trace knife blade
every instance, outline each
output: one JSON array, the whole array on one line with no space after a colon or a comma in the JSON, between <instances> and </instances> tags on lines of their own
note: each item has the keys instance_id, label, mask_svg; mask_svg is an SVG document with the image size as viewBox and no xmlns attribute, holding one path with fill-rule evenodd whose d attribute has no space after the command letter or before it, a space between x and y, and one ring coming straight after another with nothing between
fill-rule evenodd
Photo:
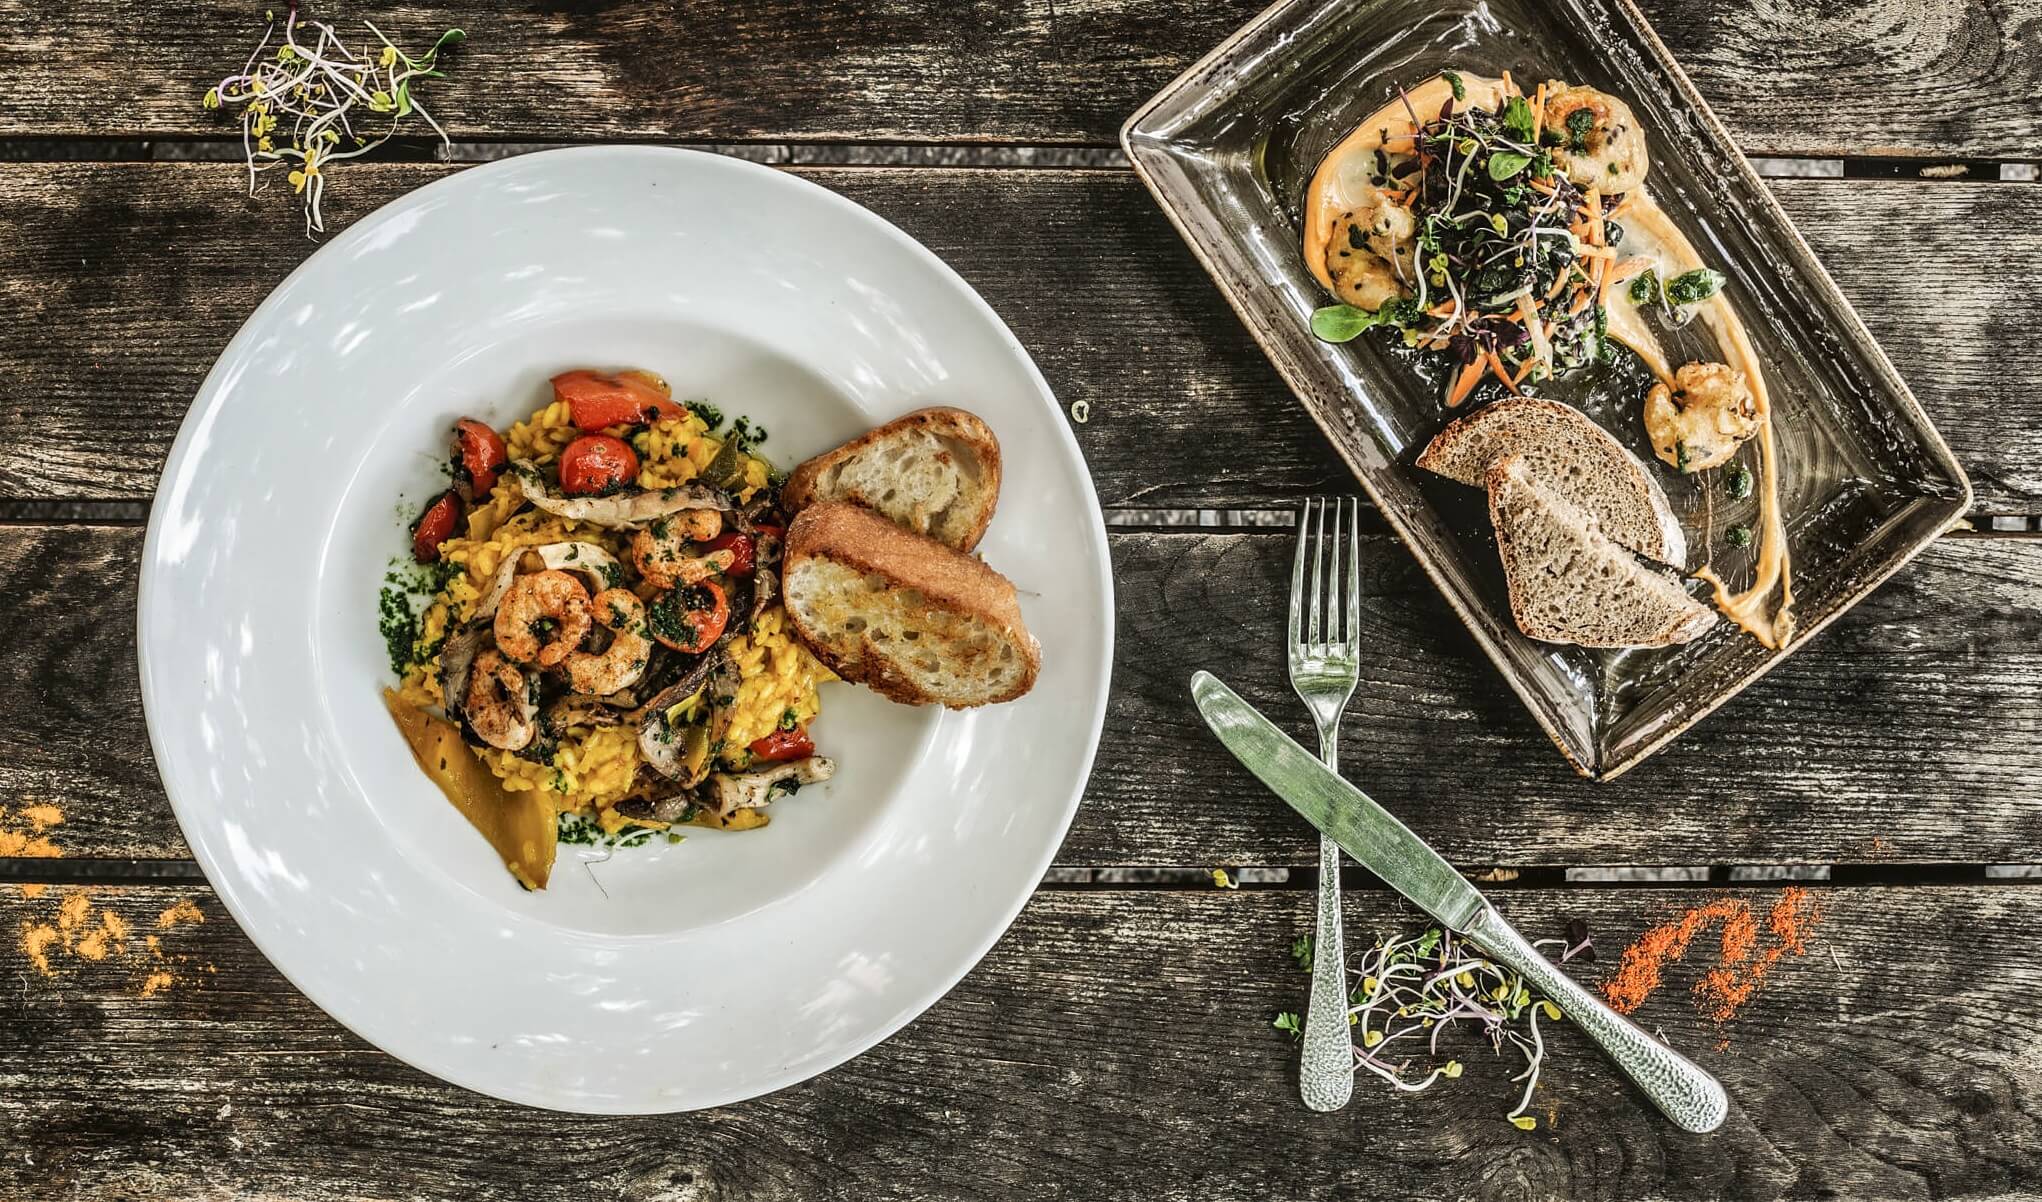
<instances>
[{"instance_id":1,"label":"knife blade","mask_svg":"<svg viewBox=\"0 0 2042 1202\"><path fill-rule=\"evenodd\" d=\"M1267 786L1360 863L1447 928L1464 934L1496 961L1518 972L1529 987L1558 1005L1574 1025L1596 1042L1655 1105L1683 1130L1700 1133L1715 1130L1726 1120L1730 1102L1720 1083L1705 1070L1621 1016L1546 958L1502 917L1464 877L1385 809L1324 765L1211 674L1201 671L1192 677L1192 690L1198 709L1225 746Z\"/></svg>"},{"instance_id":2,"label":"knife blade","mask_svg":"<svg viewBox=\"0 0 2042 1202\"><path fill-rule=\"evenodd\" d=\"M1363 866L1448 928L1462 932L1487 903L1479 891L1431 848L1373 799L1332 771L1211 674L1200 671L1191 679L1195 704L1221 742L1268 787Z\"/></svg>"}]
</instances>

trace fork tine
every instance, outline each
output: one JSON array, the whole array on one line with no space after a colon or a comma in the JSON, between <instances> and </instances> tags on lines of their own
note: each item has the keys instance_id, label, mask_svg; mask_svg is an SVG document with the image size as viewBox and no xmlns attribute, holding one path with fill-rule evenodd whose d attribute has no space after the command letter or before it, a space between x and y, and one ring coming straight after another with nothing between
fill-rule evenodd
<instances>
[{"instance_id":1,"label":"fork tine","mask_svg":"<svg viewBox=\"0 0 2042 1202\"><path fill-rule=\"evenodd\" d=\"M1288 636L1291 647L1295 650L1302 642L1302 622L1307 541L1309 537L1308 523L1311 510L1311 498L1306 498L1300 505L1296 527L1296 542L1289 605Z\"/></svg>"},{"instance_id":2,"label":"fork tine","mask_svg":"<svg viewBox=\"0 0 2042 1202\"><path fill-rule=\"evenodd\" d=\"M1316 506L1312 537L1314 543L1312 570L1309 591L1309 617L1306 643L1315 648L1320 643L1322 634L1321 609L1326 554L1325 523L1327 505L1325 498L1319 498Z\"/></svg>"},{"instance_id":3,"label":"fork tine","mask_svg":"<svg viewBox=\"0 0 2042 1202\"><path fill-rule=\"evenodd\" d=\"M1348 556L1346 639L1351 654L1358 654L1361 619L1359 580L1361 552L1359 538L1359 498L1349 498L1351 518L1347 548Z\"/></svg>"},{"instance_id":4,"label":"fork tine","mask_svg":"<svg viewBox=\"0 0 2042 1202\"><path fill-rule=\"evenodd\" d=\"M1325 639L1328 649L1345 640L1344 607L1340 604L1341 570L1345 556L1342 532L1345 515L1345 501L1336 497L1330 501L1333 513L1332 531L1326 541L1329 545L1331 562L1326 587L1327 620L1325 630Z\"/></svg>"}]
</instances>

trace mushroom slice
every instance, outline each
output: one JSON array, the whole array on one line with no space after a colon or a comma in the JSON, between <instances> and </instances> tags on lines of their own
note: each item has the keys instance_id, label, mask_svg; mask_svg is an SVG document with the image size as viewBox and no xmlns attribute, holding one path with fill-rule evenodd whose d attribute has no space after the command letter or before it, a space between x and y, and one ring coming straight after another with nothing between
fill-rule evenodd
<instances>
[{"instance_id":1,"label":"mushroom slice","mask_svg":"<svg viewBox=\"0 0 2042 1202\"><path fill-rule=\"evenodd\" d=\"M514 460L508 467L527 501L539 509L562 517L612 529L631 529L685 510L712 509L728 513L734 506L729 496L716 488L695 484L659 489L629 489L606 496L568 497L555 490L539 467L527 460Z\"/></svg>"},{"instance_id":2,"label":"mushroom slice","mask_svg":"<svg viewBox=\"0 0 2042 1202\"><path fill-rule=\"evenodd\" d=\"M720 818L727 817L739 809L763 807L771 802L777 793L788 793L802 786L829 780L835 773L835 761L823 756L812 756L805 759L778 764L770 768L740 774L716 773L711 775L698 800Z\"/></svg>"},{"instance_id":3,"label":"mushroom slice","mask_svg":"<svg viewBox=\"0 0 2042 1202\"><path fill-rule=\"evenodd\" d=\"M737 671L719 647L702 656L702 660L648 702L639 717L638 744L647 764L662 776L691 788L707 775L713 763L715 744L731 722L729 699L737 692ZM704 689L712 694L709 721L676 727L668 721L668 711Z\"/></svg>"},{"instance_id":4,"label":"mushroom slice","mask_svg":"<svg viewBox=\"0 0 2042 1202\"><path fill-rule=\"evenodd\" d=\"M616 804L617 811L626 817L651 820L671 824L683 821L694 804L694 790L679 787L667 781L654 779L643 796L629 798Z\"/></svg>"},{"instance_id":5,"label":"mushroom slice","mask_svg":"<svg viewBox=\"0 0 2042 1202\"><path fill-rule=\"evenodd\" d=\"M474 659L481 650L493 645L493 630L488 621L475 621L448 636L442 646L439 659L443 705L449 715L460 716L461 701L465 698Z\"/></svg>"},{"instance_id":6,"label":"mushroom slice","mask_svg":"<svg viewBox=\"0 0 2042 1202\"><path fill-rule=\"evenodd\" d=\"M555 701L545 709L542 725L550 724L553 729L562 730L572 726L611 726L621 724L624 719L619 709L607 704L607 698L591 696L564 696Z\"/></svg>"}]
</instances>

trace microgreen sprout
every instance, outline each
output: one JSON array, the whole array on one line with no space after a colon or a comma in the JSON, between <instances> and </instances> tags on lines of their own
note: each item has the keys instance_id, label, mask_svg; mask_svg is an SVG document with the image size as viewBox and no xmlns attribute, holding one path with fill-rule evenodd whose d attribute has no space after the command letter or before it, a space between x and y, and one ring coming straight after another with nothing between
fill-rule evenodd
<instances>
[{"instance_id":1,"label":"microgreen sprout","mask_svg":"<svg viewBox=\"0 0 2042 1202\"><path fill-rule=\"evenodd\" d=\"M363 155L390 140L406 117L416 113L439 137L443 156L452 144L446 131L411 94L413 80L444 76L437 68L439 52L466 37L461 29L448 29L423 56L413 57L398 49L379 29L364 20L363 24L376 41L358 51L350 49L330 23L301 19L293 2L280 27L272 10L261 40L239 73L226 77L204 94L202 105L209 110L239 108L250 194L256 193L262 173L284 167L295 194L301 196L308 237L325 231L321 207L327 172L339 162Z\"/></svg>"},{"instance_id":2,"label":"microgreen sprout","mask_svg":"<svg viewBox=\"0 0 2042 1202\"><path fill-rule=\"evenodd\" d=\"M1498 1055L1513 1052L1523 1056L1525 1068L1511 1080L1525 1085L1516 1106L1504 1118L1524 1130L1534 1129L1537 1120L1527 1113L1546 1053L1539 1022L1560 1020L1559 1007L1533 994L1520 975L1495 963L1470 942L1433 927L1413 937L1380 941L1359 957L1353 971L1356 983L1350 996L1356 1067L1384 1080L1399 1091L1417 1092L1462 1074L1459 1060L1439 1058L1441 1035L1463 1020L1475 1024ZM1534 946L1554 948L1565 960L1569 952L1566 940L1538 940ZM1585 936L1572 951L1586 946Z\"/></svg>"}]
</instances>

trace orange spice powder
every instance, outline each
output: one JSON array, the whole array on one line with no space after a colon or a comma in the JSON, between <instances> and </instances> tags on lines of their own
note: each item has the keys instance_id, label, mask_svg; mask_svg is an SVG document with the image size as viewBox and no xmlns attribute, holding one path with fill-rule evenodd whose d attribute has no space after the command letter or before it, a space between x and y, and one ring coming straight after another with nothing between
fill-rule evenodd
<instances>
[{"instance_id":1,"label":"orange spice powder","mask_svg":"<svg viewBox=\"0 0 2042 1202\"><path fill-rule=\"evenodd\" d=\"M1605 997L1619 1013L1631 1014L1659 989L1668 962L1682 959L1697 936L1713 925L1721 924L1716 959L1692 990L1700 1010L1718 1023L1729 1019L1758 992L1774 965L1785 953L1805 954L1807 931L1821 918L1812 897L1805 888L1787 887L1761 925L1748 900L1726 897L1687 910L1674 919L1652 928L1625 950L1614 974L1600 986Z\"/></svg>"},{"instance_id":2,"label":"orange spice powder","mask_svg":"<svg viewBox=\"0 0 2042 1202\"><path fill-rule=\"evenodd\" d=\"M45 832L64 821L64 814L59 807L44 802L23 807L16 816L27 824L27 830L18 829L12 825L0 825L0 857L15 858L56 858L62 856L62 851ZM8 823L8 814L0 808L0 823Z\"/></svg>"},{"instance_id":3,"label":"orange spice powder","mask_svg":"<svg viewBox=\"0 0 2042 1202\"><path fill-rule=\"evenodd\" d=\"M79 961L107 965L128 963L134 930L129 921L111 908L96 907L91 892L82 888L65 889L54 912L45 911L41 920L32 919L21 925L18 946L28 963L42 976L56 979L60 970L53 957L66 953ZM144 945L152 964L139 979L140 996L153 997L173 987L179 980L171 965L189 960L187 955L167 955L161 938L155 934L143 934ZM153 924L158 931L171 931L180 925L205 922L204 913L189 899L179 899L156 915ZM41 897L44 891L23 889L24 897ZM207 974L215 971L211 964L201 966Z\"/></svg>"},{"instance_id":4,"label":"orange spice powder","mask_svg":"<svg viewBox=\"0 0 2042 1202\"><path fill-rule=\"evenodd\" d=\"M160 929L169 929L181 923L204 923L204 914L189 898L181 899L161 912L156 919L156 926Z\"/></svg>"}]
</instances>

